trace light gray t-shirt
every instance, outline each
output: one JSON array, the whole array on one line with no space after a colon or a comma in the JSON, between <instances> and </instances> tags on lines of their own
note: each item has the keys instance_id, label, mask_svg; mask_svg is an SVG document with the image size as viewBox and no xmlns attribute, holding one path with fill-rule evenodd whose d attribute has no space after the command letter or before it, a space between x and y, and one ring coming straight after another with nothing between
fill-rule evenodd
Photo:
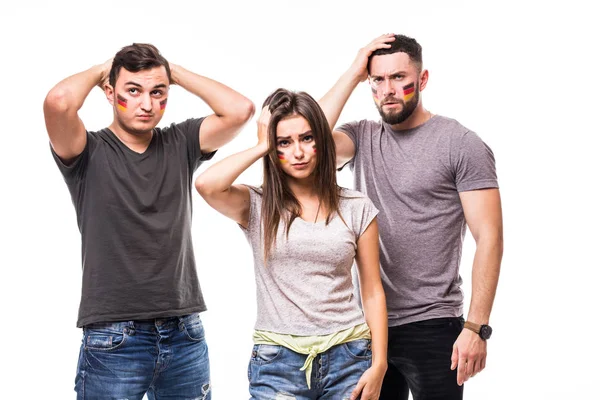
<instances>
[{"instance_id":1,"label":"light gray t-shirt","mask_svg":"<svg viewBox=\"0 0 600 400\"><path fill-rule=\"evenodd\" d=\"M336 129L347 134L356 145L356 154L349 164L354 173L355 188L368 196L380 211L378 221L380 236L380 258L390 326L395 326L417 321L442 317L456 317L462 315L463 298L459 268L466 224L458 192L498 187L493 152L477 135L454 120L441 116L435 116L417 128L395 132L387 123L364 120L345 124Z\"/></svg>"},{"instance_id":2,"label":"light gray t-shirt","mask_svg":"<svg viewBox=\"0 0 600 400\"><path fill-rule=\"evenodd\" d=\"M293 221L286 239L284 223L280 222L276 239L267 266L263 261L263 238L261 216L262 190L248 185L250 194L250 210L247 230L242 228L253 249L257 300L257 320L254 329L302 336L325 335L337 332L365 322L364 317L354 290L351 271L357 248L358 239L379 212L367 197L356 191L341 188L340 211L344 221L336 214L327 225L322 221L314 223L297 218Z\"/></svg>"}]
</instances>

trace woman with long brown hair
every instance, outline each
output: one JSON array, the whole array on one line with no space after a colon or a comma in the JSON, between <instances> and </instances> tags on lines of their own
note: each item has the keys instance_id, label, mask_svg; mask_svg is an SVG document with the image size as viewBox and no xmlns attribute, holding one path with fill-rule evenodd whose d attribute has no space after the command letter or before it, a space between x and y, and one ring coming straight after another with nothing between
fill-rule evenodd
<instances>
[{"instance_id":1,"label":"woman with long brown hair","mask_svg":"<svg viewBox=\"0 0 600 400\"><path fill-rule=\"evenodd\" d=\"M249 368L250 392L252 399L378 399L381 385L387 366L387 318L384 293L379 272L378 229L376 219L377 211L369 199L360 193L339 187L336 182L335 147L327 120L317 102L309 94L278 89L266 99L258 124L258 145L228 157L213 165L196 179L196 188L209 205L238 223L246 235L253 249L257 291L257 320L255 325L254 346ZM233 184L238 175L263 157L264 180L261 188ZM352 283L351 268L355 260L357 265L362 311Z\"/></svg>"}]
</instances>

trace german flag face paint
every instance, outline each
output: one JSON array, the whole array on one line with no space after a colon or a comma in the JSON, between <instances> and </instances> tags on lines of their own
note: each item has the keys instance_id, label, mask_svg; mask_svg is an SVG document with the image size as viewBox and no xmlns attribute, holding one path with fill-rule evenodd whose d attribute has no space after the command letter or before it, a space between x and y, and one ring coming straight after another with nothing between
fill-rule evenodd
<instances>
[{"instance_id":1,"label":"german flag face paint","mask_svg":"<svg viewBox=\"0 0 600 400\"><path fill-rule=\"evenodd\" d=\"M379 99L378 92L376 88L371 87L372 92L373 96L374 99L377 104L380 104L381 100Z\"/></svg>"},{"instance_id":2,"label":"german flag face paint","mask_svg":"<svg viewBox=\"0 0 600 400\"><path fill-rule=\"evenodd\" d=\"M414 82L404 86L403 89L403 98L405 103L411 100L415 93L415 86Z\"/></svg>"},{"instance_id":3,"label":"german flag face paint","mask_svg":"<svg viewBox=\"0 0 600 400\"><path fill-rule=\"evenodd\" d=\"M117 107L122 111L126 111L127 107L127 99L126 99L118 94L117 95Z\"/></svg>"},{"instance_id":4,"label":"german flag face paint","mask_svg":"<svg viewBox=\"0 0 600 400\"><path fill-rule=\"evenodd\" d=\"M315 143L312 147L313 148L313 152L316 153L317 153L317 148Z\"/></svg>"},{"instance_id":5,"label":"german flag face paint","mask_svg":"<svg viewBox=\"0 0 600 400\"><path fill-rule=\"evenodd\" d=\"M288 161L286 160L283 152L278 150L277 153L278 158L281 163L287 163Z\"/></svg>"},{"instance_id":6,"label":"german flag face paint","mask_svg":"<svg viewBox=\"0 0 600 400\"><path fill-rule=\"evenodd\" d=\"M164 113L166 107L167 101L167 99L163 99L165 100L160 101L160 110L161 114Z\"/></svg>"}]
</instances>

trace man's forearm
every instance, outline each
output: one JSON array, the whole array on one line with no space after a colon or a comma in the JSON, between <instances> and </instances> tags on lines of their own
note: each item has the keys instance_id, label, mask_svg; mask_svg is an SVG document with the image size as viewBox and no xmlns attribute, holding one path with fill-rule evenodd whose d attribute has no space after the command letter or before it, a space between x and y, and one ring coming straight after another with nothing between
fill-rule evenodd
<instances>
[{"instance_id":1,"label":"man's forearm","mask_svg":"<svg viewBox=\"0 0 600 400\"><path fill-rule=\"evenodd\" d=\"M192 72L178 65L171 64L172 83L176 84L199 97L211 108L217 117L238 120L242 124L248 120L248 113L253 114L253 104L244 96L223 84L198 74Z\"/></svg>"},{"instance_id":2,"label":"man's forearm","mask_svg":"<svg viewBox=\"0 0 600 400\"><path fill-rule=\"evenodd\" d=\"M85 127L77 114L93 87L104 83L112 65L112 59L103 64L94 66L87 70L71 76L58 83L47 95L43 105L46 127L50 141L55 152L67 164L84 150L86 143Z\"/></svg>"},{"instance_id":3,"label":"man's forearm","mask_svg":"<svg viewBox=\"0 0 600 400\"><path fill-rule=\"evenodd\" d=\"M502 235L500 233L478 238L476 251L473 265L472 278L472 293L469 311L467 320L479 324L488 324L494 300L499 277L503 248L503 242Z\"/></svg>"},{"instance_id":4,"label":"man's forearm","mask_svg":"<svg viewBox=\"0 0 600 400\"><path fill-rule=\"evenodd\" d=\"M350 67L338 80L332 88L319 102L319 103L325 114L332 130L333 130L342 110L353 91L359 83L367 79L368 75L367 67L369 58L373 53L379 49L390 48L390 42L395 40L394 34L385 34L376 38L364 47L360 49L354 61Z\"/></svg>"},{"instance_id":5,"label":"man's forearm","mask_svg":"<svg viewBox=\"0 0 600 400\"><path fill-rule=\"evenodd\" d=\"M361 80L354 71L348 70L341 76L335 84L319 101L319 103L326 117L330 127L333 130L345 105L353 91Z\"/></svg>"},{"instance_id":6,"label":"man's forearm","mask_svg":"<svg viewBox=\"0 0 600 400\"><path fill-rule=\"evenodd\" d=\"M107 73L105 69L105 65L101 64L92 67L89 69L71 76L61 81L51 89L46 98L45 106L59 107L64 111L70 110L75 112L81 108L85 100L93 88L101 83Z\"/></svg>"}]
</instances>

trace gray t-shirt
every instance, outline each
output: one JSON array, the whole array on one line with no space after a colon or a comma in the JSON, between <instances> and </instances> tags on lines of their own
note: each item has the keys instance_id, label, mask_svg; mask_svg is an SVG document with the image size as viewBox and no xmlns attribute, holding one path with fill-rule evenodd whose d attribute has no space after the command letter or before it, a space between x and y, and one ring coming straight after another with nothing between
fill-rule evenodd
<instances>
[{"instance_id":1,"label":"gray t-shirt","mask_svg":"<svg viewBox=\"0 0 600 400\"><path fill-rule=\"evenodd\" d=\"M257 318L255 329L284 334L306 336L331 334L365 322L364 317L354 292L351 270L356 253L358 239L378 213L370 200L359 192L341 189L340 211L344 221L336 214L327 225L322 221L314 223L297 218L292 222L287 240L285 234L284 223L280 222L276 241L266 266L263 261L263 239L261 218L262 190L248 185L250 194L250 210L247 230L242 228L253 250L256 285L257 307Z\"/></svg>"},{"instance_id":2,"label":"gray t-shirt","mask_svg":"<svg viewBox=\"0 0 600 400\"><path fill-rule=\"evenodd\" d=\"M211 158L214 153L202 154L199 143L199 128L203 119L192 119L156 130L145 153L139 154L126 147L109 129L87 133L87 144L82 154L67 167L53 151L54 158L67 184L75 208L82 241L82 291L77 326L98 322L156 318L183 315L206 310L197 276L191 238L192 203L191 192L192 174L202 162Z\"/></svg>"},{"instance_id":3,"label":"gray t-shirt","mask_svg":"<svg viewBox=\"0 0 600 400\"><path fill-rule=\"evenodd\" d=\"M454 120L441 116L435 116L417 128L395 132L387 123L364 120L343 125L336 129L347 134L356 146L356 154L349 164L354 173L355 188L368 196L379 210L380 252L382 279L386 295L390 327L417 321L441 317L456 317L462 314L463 298L459 268L466 224L458 192L498 187L493 152L477 135Z\"/></svg>"}]
</instances>

